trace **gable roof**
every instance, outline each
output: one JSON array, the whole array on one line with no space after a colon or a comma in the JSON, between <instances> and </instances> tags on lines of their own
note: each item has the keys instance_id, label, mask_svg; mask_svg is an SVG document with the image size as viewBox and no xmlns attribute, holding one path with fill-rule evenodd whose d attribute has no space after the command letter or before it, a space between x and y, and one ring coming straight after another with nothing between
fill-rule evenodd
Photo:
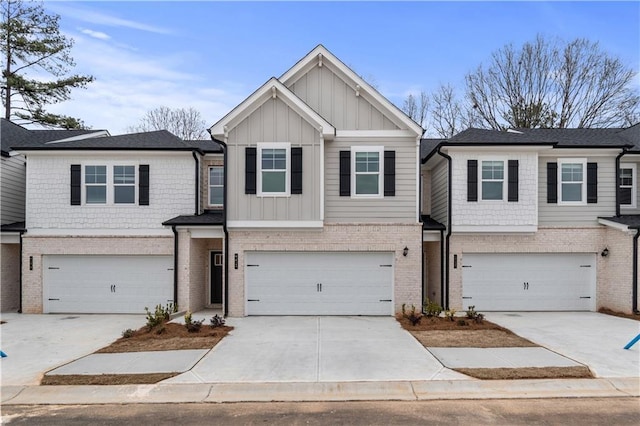
<instances>
[{"instance_id":1,"label":"gable roof","mask_svg":"<svg viewBox=\"0 0 640 426\"><path fill-rule=\"evenodd\" d=\"M35 130L29 129L3 118L0 121L0 142L2 154L6 156L14 147L31 146L37 146L59 140L63 140L84 137L92 137L100 135L108 135L108 132L104 130L88 130L84 129L80 130L52 129L42 129Z\"/></svg>"},{"instance_id":2,"label":"gable roof","mask_svg":"<svg viewBox=\"0 0 640 426\"><path fill-rule=\"evenodd\" d=\"M397 122L403 124L406 128L415 132L418 136L422 135L424 131L419 124L414 121L401 110L382 95L374 88L321 44L319 44L292 67L281 76L279 80L286 86L290 86L313 67L320 63L324 64L329 63L348 81L352 81L352 88L363 96L376 107L385 112L391 117L395 118Z\"/></svg>"},{"instance_id":3,"label":"gable roof","mask_svg":"<svg viewBox=\"0 0 640 426\"><path fill-rule=\"evenodd\" d=\"M264 84L240 104L210 128L209 131L214 138L220 138L224 137L227 128L233 127L247 117L270 98L278 98L321 132L326 139L332 139L335 135L335 129L332 125L300 99L290 90L274 77L273 77Z\"/></svg>"}]
</instances>

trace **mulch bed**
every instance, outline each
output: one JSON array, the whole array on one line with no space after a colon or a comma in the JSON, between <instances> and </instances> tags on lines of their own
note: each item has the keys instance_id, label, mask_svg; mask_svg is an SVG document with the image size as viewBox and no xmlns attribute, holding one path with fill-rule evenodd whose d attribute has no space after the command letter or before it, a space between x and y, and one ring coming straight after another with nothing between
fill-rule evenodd
<instances>
[{"instance_id":1,"label":"mulch bed","mask_svg":"<svg viewBox=\"0 0 640 426\"><path fill-rule=\"evenodd\" d=\"M624 318L631 319L638 321L640 321L640 314L629 314L615 311L605 308L600 308L597 312L609 315L616 316Z\"/></svg>"},{"instance_id":2,"label":"mulch bed","mask_svg":"<svg viewBox=\"0 0 640 426\"><path fill-rule=\"evenodd\" d=\"M459 368L454 370L461 373L478 379L487 380L512 380L535 379L558 379L581 378L594 378L588 367L584 366L574 366L572 367L537 367L515 368Z\"/></svg>"},{"instance_id":3,"label":"mulch bed","mask_svg":"<svg viewBox=\"0 0 640 426\"><path fill-rule=\"evenodd\" d=\"M113 374L91 375L45 375L42 380L40 385L70 385L74 386L83 385L118 385L141 384L154 384L166 379L176 376L181 373L150 373L148 374Z\"/></svg>"}]
</instances>

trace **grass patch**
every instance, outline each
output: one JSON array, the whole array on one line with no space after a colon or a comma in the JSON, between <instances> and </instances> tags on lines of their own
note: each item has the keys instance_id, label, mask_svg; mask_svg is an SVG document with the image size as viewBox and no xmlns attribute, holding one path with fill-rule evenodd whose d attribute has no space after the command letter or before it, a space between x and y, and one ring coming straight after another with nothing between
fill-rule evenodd
<instances>
[{"instance_id":1,"label":"grass patch","mask_svg":"<svg viewBox=\"0 0 640 426\"><path fill-rule=\"evenodd\" d=\"M584 366L575 366L571 367L538 367L516 368L458 368L453 370L478 379L487 380L512 380L535 379L558 379L581 378L594 378L588 367Z\"/></svg>"},{"instance_id":2,"label":"grass patch","mask_svg":"<svg viewBox=\"0 0 640 426\"><path fill-rule=\"evenodd\" d=\"M118 385L141 384L154 384L180 374L181 373L160 373L138 374L113 374L91 375L45 375L41 382L41 385Z\"/></svg>"}]
</instances>

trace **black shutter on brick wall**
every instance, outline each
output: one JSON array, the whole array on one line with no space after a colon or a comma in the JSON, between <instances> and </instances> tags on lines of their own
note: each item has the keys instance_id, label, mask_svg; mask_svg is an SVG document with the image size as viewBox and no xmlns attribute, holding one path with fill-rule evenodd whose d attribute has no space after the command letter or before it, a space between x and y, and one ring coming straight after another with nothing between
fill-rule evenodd
<instances>
[{"instance_id":1,"label":"black shutter on brick wall","mask_svg":"<svg viewBox=\"0 0 640 426\"><path fill-rule=\"evenodd\" d=\"M547 163L547 203L557 203L557 163Z\"/></svg>"},{"instance_id":2,"label":"black shutter on brick wall","mask_svg":"<svg viewBox=\"0 0 640 426\"><path fill-rule=\"evenodd\" d=\"M478 200L478 164L477 160L467 160L467 201L474 202Z\"/></svg>"},{"instance_id":3,"label":"black shutter on brick wall","mask_svg":"<svg viewBox=\"0 0 640 426\"><path fill-rule=\"evenodd\" d=\"M149 205L149 185L150 179L149 172L150 174L150 169L149 165L139 165L139 199L138 204L145 206Z\"/></svg>"},{"instance_id":4,"label":"black shutter on brick wall","mask_svg":"<svg viewBox=\"0 0 640 426\"><path fill-rule=\"evenodd\" d=\"M508 202L518 202L519 198L519 160L508 160Z\"/></svg>"},{"instance_id":5,"label":"black shutter on brick wall","mask_svg":"<svg viewBox=\"0 0 640 426\"><path fill-rule=\"evenodd\" d=\"M598 167L597 163L587 163L587 203L592 204L597 203L598 199L597 194L597 171Z\"/></svg>"},{"instance_id":6,"label":"black shutter on brick wall","mask_svg":"<svg viewBox=\"0 0 640 426\"><path fill-rule=\"evenodd\" d=\"M291 147L291 194L302 194L302 169L303 165L302 156L302 147Z\"/></svg>"},{"instance_id":7,"label":"black shutter on brick wall","mask_svg":"<svg viewBox=\"0 0 640 426\"><path fill-rule=\"evenodd\" d=\"M384 151L384 196L395 196L395 151Z\"/></svg>"},{"instance_id":8,"label":"black shutter on brick wall","mask_svg":"<svg viewBox=\"0 0 640 426\"><path fill-rule=\"evenodd\" d=\"M351 180L351 173L350 169L351 163L351 155L350 151L340 151L339 156L339 196L351 196L351 190L350 186Z\"/></svg>"},{"instance_id":9,"label":"black shutter on brick wall","mask_svg":"<svg viewBox=\"0 0 640 426\"><path fill-rule=\"evenodd\" d=\"M257 150L255 147L245 147L245 194L256 194L256 172Z\"/></svg>"},{"instance_id":10,"label":"black shutter on brick wall","mask_svg":"<svg viewBox=\"0 0 640 426\"><path fill-rule=\"evenodd\" d=\"M70 205L81 205L81 165L73 164L72 163L70 171Z\"/></svg>"}]
</instances>

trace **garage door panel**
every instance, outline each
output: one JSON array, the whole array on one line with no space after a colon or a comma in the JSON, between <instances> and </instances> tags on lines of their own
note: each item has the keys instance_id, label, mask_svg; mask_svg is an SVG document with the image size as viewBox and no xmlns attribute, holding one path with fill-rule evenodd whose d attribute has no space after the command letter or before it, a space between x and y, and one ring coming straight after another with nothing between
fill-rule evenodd
<instances>
[{"instance_id":1,"label":"garage door panel","mask_svg":"<svg viewBox=\"0 0 640 426\"><path fill-rule=\"evenodd\" d=\"M392 304L380 300L392 300L393 268L388 266L392 264L393 258L392 253L316 253L246 252L247 311L248 315L392 315Z\"/></svg>"},{"instance_id":2,"label":"garage door panel","mask_svg":"<svg viewBox=\"0 0 640 426\"><path fill-rule=\"evenodd\" d=\"M595 255L586 253L520 254L474 254L465 253L463 257L463 308L474 305L477 310L495 311L516 310L540 311L565 310L593 310L595 306Z\"/></svg>"},{"instance_id":3,"label":"garage door panel","mask_svg":"<svg viewBox=\"0 0 640 426\"><path fill-rule=\"evenodd\" d=\"M145 307L153 308L157 304L164 305L173 300L173 260L171 256L90 256L50 255L43 258L44 313L143 313Z\"/></svg>"}]
</instances>

